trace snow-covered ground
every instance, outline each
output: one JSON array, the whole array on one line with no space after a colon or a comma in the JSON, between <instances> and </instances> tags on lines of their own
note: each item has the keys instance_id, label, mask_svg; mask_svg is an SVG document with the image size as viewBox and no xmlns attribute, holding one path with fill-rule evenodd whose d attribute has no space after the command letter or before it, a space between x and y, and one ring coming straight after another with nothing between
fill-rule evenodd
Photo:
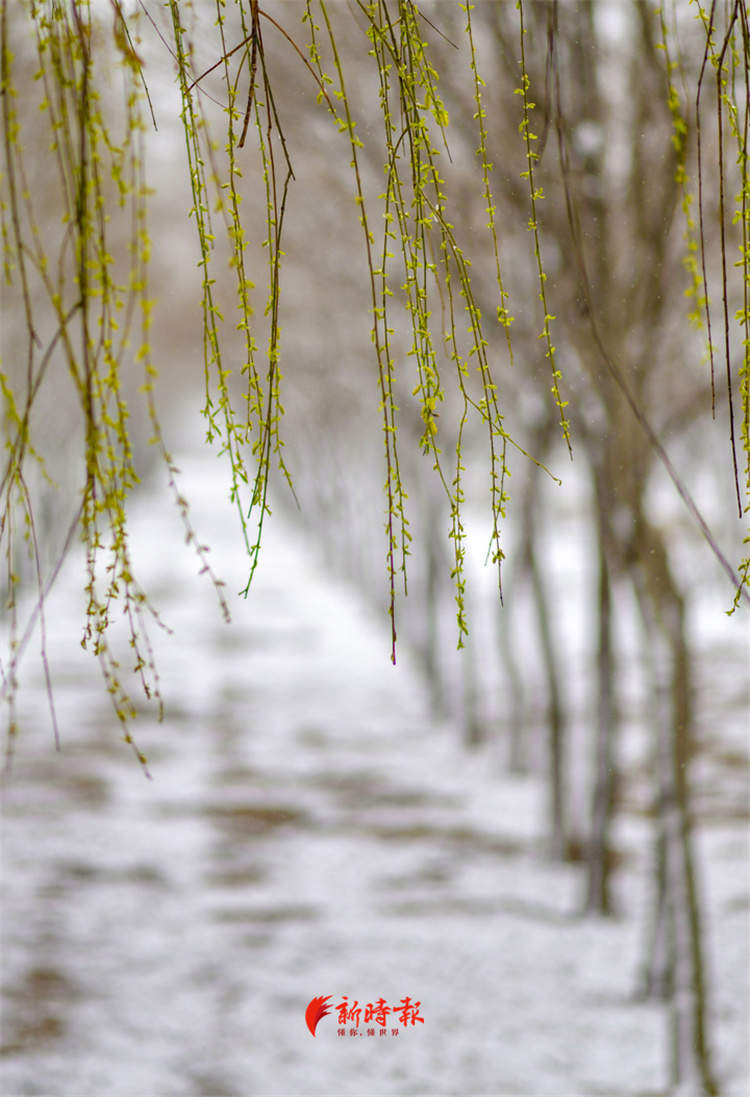
<instances>
[{"instance_id":1,"label":"snow-covered ground","mask_svg":"<svg viewBox=\"0 0 750 1097\"><path fill-rule=\"evenodd\" d=\"M146 707L134 730L153 779L148 781L120 736L94 661L77 644L77 622L82 622L81 560L71 560L48 607L48 647L63 749L54 749L41 670L29 652L22 676L22 731L12 771L3 782L3 1097L127 1097L380 1094L644 1097L668 1092L667 1019L662 1006L635 1000L648 906L650 823L634 811L619 822L618 916L605 922L578 918L584 880L577 868L550 864L543 856L543 791L538 778L509 777L490 751L467 755L450 726L436 726L408 652L392 668L387 631L347 588L325 575L311 546L278 514L269 526L259 571L247 602L233 597L247 579L235 517L227 504L223 467L210 455L179 461L197 527L228 590L234 622L223 623L212 588L198 570L168 496L155 490L138 500L133 527L141 578L174 635L153 634L168 715L161 726ZM702 826L699 837L717 1071L725 1097L748 1095L748 930L750 899L747 816L719 812ZM339 1024L336 1011L321 1020L314 1040L304 1022L309 1000L329 995L331 1004L417 1001L424 1024L379 1026ZM737 799L746 798L746 772L739 758Z\"/></svg>"}]
</instances>

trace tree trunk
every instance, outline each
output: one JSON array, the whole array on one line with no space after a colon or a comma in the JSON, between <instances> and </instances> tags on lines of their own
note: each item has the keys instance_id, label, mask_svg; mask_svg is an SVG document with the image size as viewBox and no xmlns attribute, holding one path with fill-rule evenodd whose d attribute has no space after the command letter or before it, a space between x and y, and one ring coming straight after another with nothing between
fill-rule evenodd
<instances>
[{"instance_id":1,"label":"tree trunk","mask_svg":"<svg viewBox=\"0 0 750 1097\"><path fill-rule=\"evenodd\" d=\"M661 677L658 704L657 755L659 818L664 844L665 927L673 953L671 999L673 1046L673 1083L678 1093L712 1095L717 1092L711 1069L706 1030L707 1009L699 907L695 875L687 777L691 728L691 673L685 629L684 603L673 581L662 536L642 519L639 560L641 570L636 579L636 589L644 620L653 637L655 650L661 654L656 668Z\"/></svg>"},{"instance_id":2,"label":"tree trunk","mask_svg":"<svg viewBox=\"0 0 750 1097\"><path fill-rule=\"evenodd\" d=\"M548 698L547 717L548 731L550 850L553 857L564 861L567 856L567 833L565 795L564 746L566 735L566 725L555 646L553 638L549 612L550 599L547 595L534 548L529 544L529 564L547 682Z\"/></svg>"},{"instance_id":3,"label":"tree trunk","mask_svg":"<svg viewBox=\"0 0 750 1097\"><path fill-rule=\"evenodd\" d=\"M519 574L529 573L531 592L537 621L543 666L546 680L547 704L546 714L548 758L549 832L549 848L551 856L559 860L567 860L569 852L565 770L565 750L567 734L566 712L551 611L554 601L546 587L543 571L539 564L536 519L540 511L540 473L538 468L532 470L523 499L519 562ZM553 437L552 423L546 422L540 426L532 450L543 462L550 449Z\"/></svg>"},{"instance_id":4,"label":"tree trunk","mask_svg":"<svg viewBox=\"0 0 750 1097\"><path fill-rule=\"evenodd\" d=\"M610 872L612 860L610 838L614 804L616 723L615 682L616 669L613 648L612 625L612 596L610 574L607 559L607 545L609 541L602 491L597 491L599 565L597 676L597 717L594 785L590 834L587 852L587 889L585 907L587 912L605 915L612 913L610 889Z\"/></svg>"},{"instance_id":5,"label":"tree trunk","mask_svg":"<svg viewBox=\"0 0 750 1097\"><path fill-rule=\"evenodd\" d=\"M646 955L643 965L638 997L648 1000L671 1001L674 973L674 957L670 929L672 919L668 907L669 899L667 883L667 858L666 833L660 821L655 844L655 890L651 921L647 936Z\"/></svg>"},{"instance_id":6,"label":"tree trunk","mask_svg":"<svg viewBox=\"0 0 750 1097\"><path fill-rule=\"evenodd\" d=\"M511 773L520 774L529 772L528 745L527 741L528 719L525 688L522 675L520 671L513 636L511 603L507 603L497 609L498 618L497 633L500 658L507 677L508 719L508 767ZM519 577L513 583L520 586Z\"/></svg>"}]
</instances>

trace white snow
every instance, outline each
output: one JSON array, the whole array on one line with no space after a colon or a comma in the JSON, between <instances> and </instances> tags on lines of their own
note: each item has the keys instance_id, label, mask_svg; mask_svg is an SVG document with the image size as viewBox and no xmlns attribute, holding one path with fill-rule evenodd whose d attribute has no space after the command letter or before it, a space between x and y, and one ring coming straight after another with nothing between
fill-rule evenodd
<instances>
[{"instance_id":1,"label":"white snow","mask_svg":"<svg viewBox=\"0 0 750 1097\"><path fill-rule=\"evenodd\" d=\"M146 705L133 730L154 779L146 780L118 730L95 663L76 642L83 619L80 558L71 559L48 606L49 652L63 745L55 754L41 671L29 653L22 674L22 731L12 772L5 775L3 830L3 1097L169 1097L175 1095L491 1094L566 1097L662 1094L668 1091L667 1017L663 1006L634 1000L649 902L650 824L636 811L619 819L616 842L625 860L617 878L618 917L602 922L578 918L584 881L578 869L543 859L543 794L538 778L509 777L491 751L467 755L450 726L435 726L418 676L405 650L392 668L388 633L348 588L325 575L310 544L278 513L269 524L256 581L246 602L234 596L246 582L246 567L221 465L213 456L190 456L179 462L198 533L212 546L212 563L226 584L234 622L224 625L212 587L198 571L166 493L154 487L135 506L133 530L140 577L174 635L152 631L168 714L161 726ZM716 1067L725 1097L748 1095L748 837L746 821L717 817L699 831L700 865L708 912L707 937ZM321 1020L314 1040L305 1026L305 1008L312 997L331 994L332 1001L419 1000L424 1023L381 1036L339 1036L336 1013Z\"/></svg>"}]
</instances>

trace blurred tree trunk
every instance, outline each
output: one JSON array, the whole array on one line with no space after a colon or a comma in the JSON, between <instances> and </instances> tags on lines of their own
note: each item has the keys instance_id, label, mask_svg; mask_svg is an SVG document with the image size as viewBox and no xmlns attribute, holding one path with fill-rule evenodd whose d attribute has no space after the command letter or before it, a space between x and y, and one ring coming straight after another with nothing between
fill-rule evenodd
<instances>
[{"instance_id":1,"label":"blurred tree trunk","mask_svg":"<svg viewBox=\"0 0 750 1097\"><path fill-rule=\"evenodd\" d=\"M654 855L654 894L639 991L639 996L645 999L669 1001L672 995L674 960L674 949L670 928L671 918L667 908L668 904L666 836L664 828L660 821L656 837Z\"/></svg>"},{"instance_id":2,"label":"blurred tree trunk","mask_svg":"<svg viewBox=\"0 0 750 1097\"><path fill-rule=\"evenodd\" d=\"M504 604L498 604L496 612L498 652L507 683L507 689L503 696L508 742L508 767L510 772L520 774L529 772L528 723L528 709L524 677L520 669L517 654L517 646L513 624L515 600L511 595ZM520 585L520 577L516 575L513 586Z\"/></svg>"},{"instance_id":3,"label":"blurred tree trunk","mask_svg":"<svg viewBox=\"0 0 750 1097\"><path fill-rule=\"evenodd\" d=\"M686 632L684 600L675 586L662 536L641 515L637 536L641 544L635 586L646 628L650 632L658 662L656 752L660 835L658 869L660 881L656 937L665 940L669 976L667 983L672 1019L673 1082L681 1093L715 1094L717 1090L712 1072L707 1036L707 1009L702 938L687 778L692 722L692 679L689 649Z\"/></svg>"},{"instance_id":4,"label":"blurred tree trunk","mask_svg":"<svg viewBox=\"0 0 750 1097\"><path fill-rule=\"evenodd\" d=\"M553 634L552 613L553 600L546 586L532 537L527 547L534 605L536 610L547 690L548 775L550 851L555 859L564 860L567 855L567 828L565 762L565 750L567 722L557 655L557 644Z\"/></svg>"},{"instance_id":5,"label":"blurred tree trunk","mask_svg":"<svg viewBox=\"0 0 750 1097\"><path fill-rule=\"evenodd\" d=\"M594 785L590 832L587 853L587 889L585 909L590 912L605 915L612 913L610 890L610 872L612 861L610 835L614 804L615 774L615 744L617 729L617 718L615 693L616 667L612 629L612 597L610 567L608 561L611 540L605 499L606 493L597 481L595 488L597 508L597 547L599 563L597 673L597 722L596 729Z\"/></svg>"},{"instance_id":6,"label":"blurred tree trunk","mask_svg":"<svg viewBox=\"0 0 750 1097\"><path fill-rule=\"evenodd\" d=\"M552 589L548 589L543 566L539 561L538 526L541 511L539 498L542 472L539 468L533 468L523 499L521 510L522 532L520 555L520 571L529 575L533 610L536 618L546 689L547 758L549 847L551 855L556 859L565 860L568 854L567 794L565 774L565 760L567 729L567 706L564 694L558 656L560 646L556 636L553 617L555 602ZM546 460L553 441L553 424L549 421L540 427L536 435L534 450L540 461Z\"/></svg>"}]
</instances>

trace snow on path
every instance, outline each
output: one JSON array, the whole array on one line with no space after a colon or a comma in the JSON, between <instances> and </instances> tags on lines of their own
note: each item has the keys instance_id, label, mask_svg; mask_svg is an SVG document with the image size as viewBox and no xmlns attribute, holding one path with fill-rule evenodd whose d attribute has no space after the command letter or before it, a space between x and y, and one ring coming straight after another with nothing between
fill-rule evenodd
<instances>
[{"instance_id":1,"label":"snow on path","mask_svg":"<svg viewBox=\"0 0 750 1097\"><path fill-rule=\"evenodd\" d=\"M154 779L147 782L119 734L95 665L75 641L82 618L80 561L70 563L48 608L48 647L63 738L63 752L55 754L41 676L30 653L22 680L23 731L13 772L5 778L3 837L3 1097L125 1097L389 1094L570 1096L666 1093L666 1019L660 1007L631 1000L642 946L647 844L633 841L620 883L622 917L604 924L576 919L582 884L574 869L549 866L538 853L542 810L537 782L505 777L486 754L467 757L448 728L435 727L408 655L391 668L386 633L347 589L324 575L310 546L277 515L270 524L257 578L247 602L233 598L247 578L236 525L215 459L190 457L181 465L197 528L212 547L212 563L227 585L234 621L226 626L165 494L143 495L133 518L141 580L175 635L154 635L168 716L160 726L146 707L134 730ZM711 942L724 1097L746 1097L747 1089L747 827L726 823L702 836L711 902ZM365 1003L419 1001L424 1024L357 1030L341 1037L335 1012L321 1021L314 1040L304 1024L306 1004L321 994Z\"/></svg>"}]
</instances>

